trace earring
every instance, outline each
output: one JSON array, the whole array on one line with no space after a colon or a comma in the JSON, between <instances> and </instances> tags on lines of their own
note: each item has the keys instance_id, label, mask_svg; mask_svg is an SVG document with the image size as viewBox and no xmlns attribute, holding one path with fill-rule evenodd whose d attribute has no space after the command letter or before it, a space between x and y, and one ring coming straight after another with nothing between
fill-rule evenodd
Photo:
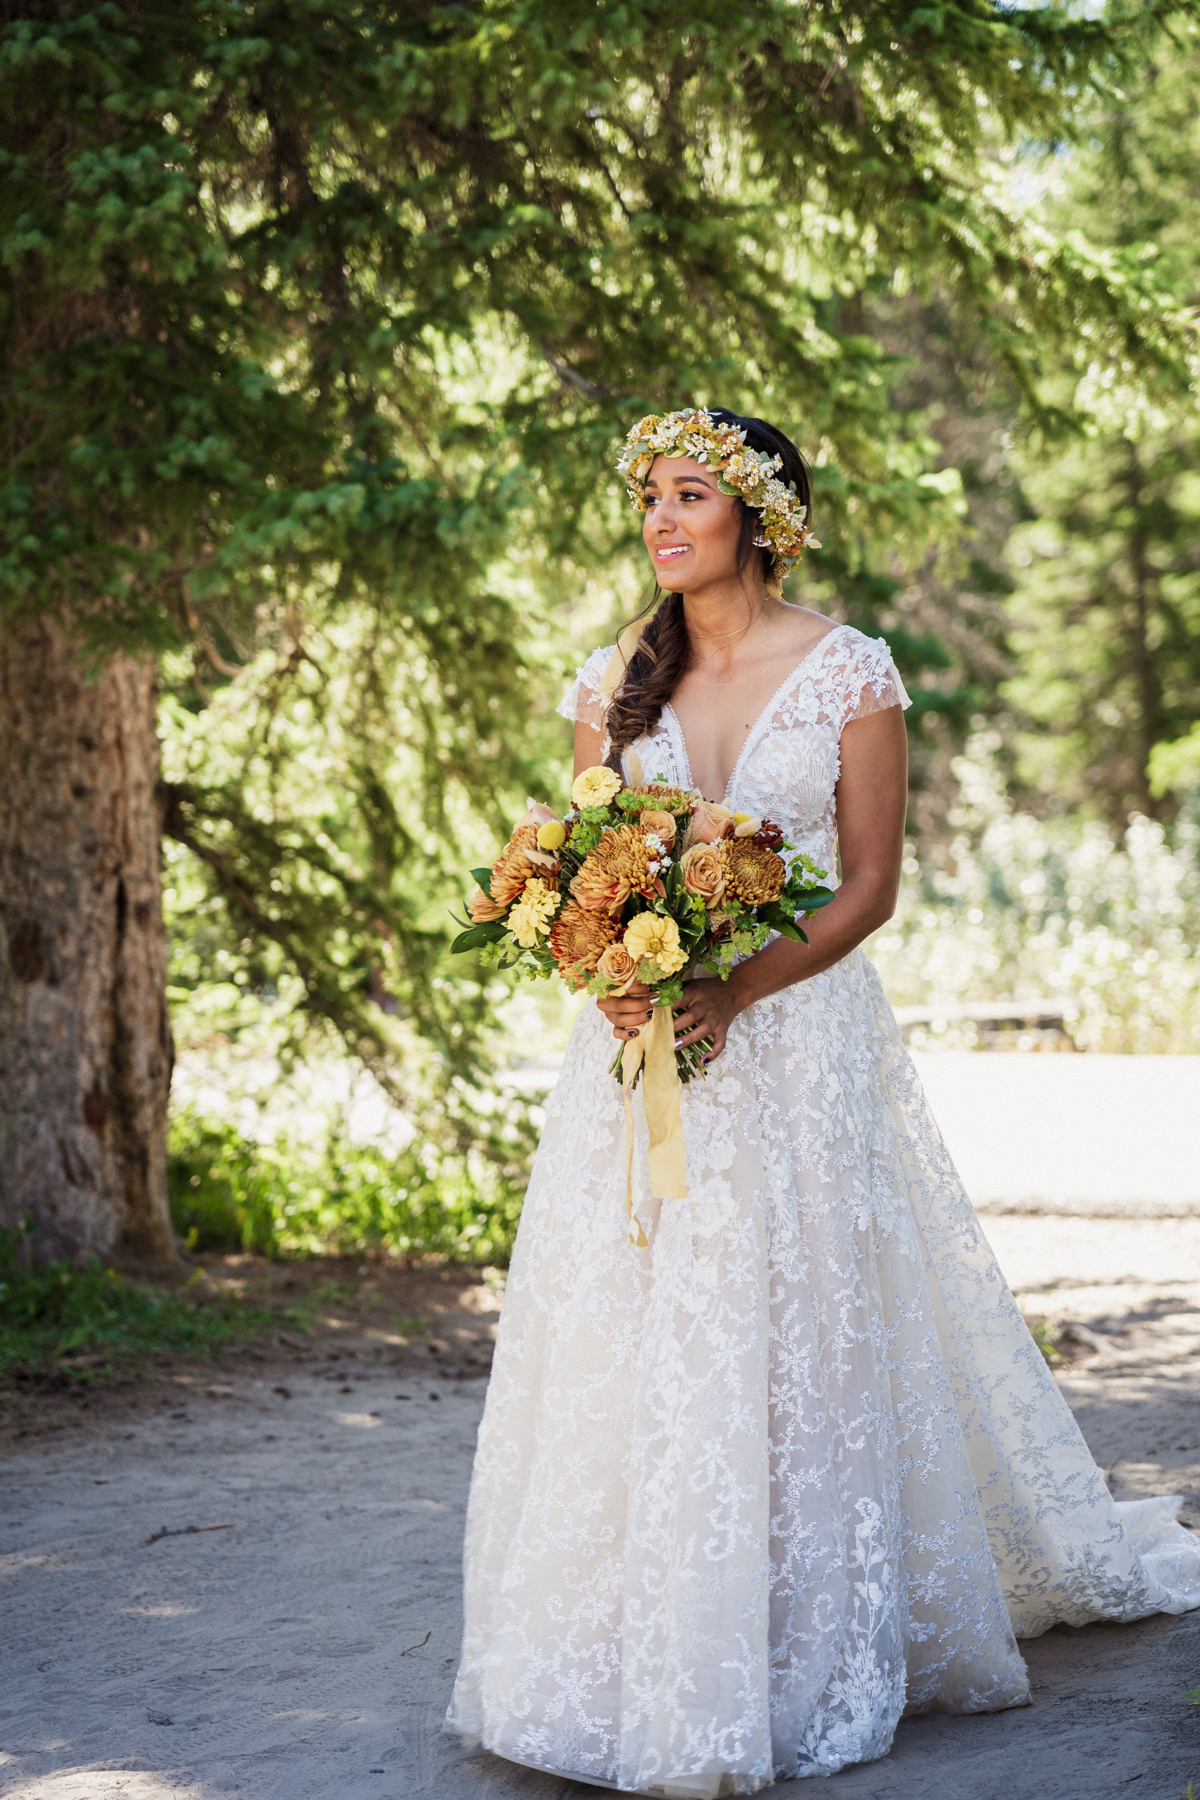
<instances>
[{"instance_id":1,"label":"earring","mask_svg":"<svg viewBox=\"0 0 1200 1800\"><path fill-rule=\"evenodd\" d=\"M752 542L754 547L763 549L771 547L768 540L760 536L756 535Z\"/></svg>"}]
</instances>

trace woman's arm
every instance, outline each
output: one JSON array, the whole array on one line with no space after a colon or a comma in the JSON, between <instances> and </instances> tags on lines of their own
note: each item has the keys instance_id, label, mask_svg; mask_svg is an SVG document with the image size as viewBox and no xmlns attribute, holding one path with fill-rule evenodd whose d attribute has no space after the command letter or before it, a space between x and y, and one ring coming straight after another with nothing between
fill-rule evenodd
<instances>
[{"instance_id":1,"label":"woman's arm","mask_svg":"<svg viewBox=\"0 0 1200 1800\"><path fill-rule=\"evenodd\" d=\"M705 979L689 983L685 1000L675 1008L676 1040L687 1045L711 1035L714 1057L723 1049L730 1023L744 1007L818 973L842 959L893 914L899 886L907 799L907 740L901 707L896 705L847 724L841 739L841 773L836 793L842 881L832 902L804 924L808 945L780 938L736 967L726 981ZM644 997L598 1002L621 1039L636 1036L648 1013Z\"/></svg>"},{"instance_id":2,"label":"woman's arm","mask_svg":"<svg viewBox=\"0 0 1200 1800\"><path fill-rule=\"evenodd\" d=\"M601 729L578 719L575 726L574 745L574 773L576 777L586 769L601 765L604 760L604 735Z\"/></svg>"}]
</instances>

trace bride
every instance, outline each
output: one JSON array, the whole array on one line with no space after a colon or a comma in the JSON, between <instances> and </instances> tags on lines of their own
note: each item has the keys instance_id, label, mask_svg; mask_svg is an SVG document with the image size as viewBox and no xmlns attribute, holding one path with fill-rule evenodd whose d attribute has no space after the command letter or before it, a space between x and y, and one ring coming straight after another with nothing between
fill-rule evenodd
<instances>
[{"instance_id":1,"label":"bride","mask_svg":"<svg viewBox=\"0 0 1200 1800\"><path fill-rule=\"evenodd\" d=\"M782 600L780 580L807 534L808 477L795 446L769 424L717 410L642 420L622 461L663 597L648 623L590 657L561 709L576 720L576 771L605 760L632 782L662 777L739 812L770 817L799 851L841 876L835 900L807 923L808 946L779 938L721 980L695 979L675 1015L677 1042L712 1041L707 1074L683 1090L687 1199L649 1200L641 1121L634 1211L650 1223L647 1248L629 1243L623 1101L610 1073L613 1040L637 1037L650 1004L636 995L589 1003L580 1015L552 1098L521 1221L476 1458L466 1531L464 1647L448 1723L506 1759L607 1788L708 1800L885 1756L902 1713L989 1711L1028 1703L1028 1678L1016 1641L1061 1621L1125 1620L1200 1606L1200 1543L1175 1522L1176 1498L1114 1503L996 1265L931 1117L875 972L858 947L896 905L906 800L905 693L884 642ZM765 456L792 491L782 508L747 504L745 468Z\"/></svg>"}]
</instances>

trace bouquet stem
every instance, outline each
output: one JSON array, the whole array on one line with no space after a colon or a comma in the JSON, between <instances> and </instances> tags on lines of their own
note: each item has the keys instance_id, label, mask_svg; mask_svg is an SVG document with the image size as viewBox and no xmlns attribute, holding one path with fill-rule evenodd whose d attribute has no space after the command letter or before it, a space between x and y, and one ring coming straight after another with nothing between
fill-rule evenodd
<instances>
[{"instance_id":1,"label":"bouquet stem","mask_svg":"<svg viewBox=\"0 0 1200 1800\"><path fill-rule=\"evenodd\" d=\"M676 1066L680 1082L685 1085L697 1077L704 1077L707 1073L703 1058L712 1050L713 1039L706 1037L698 1042L675 1050ZM619 1085L623 1085L623 1058L626 1045L622 1044L618 1050L609 1070ZM642 1070L640 1066L631 1086L635 1090L641 1080Z\"/></svg>"}]
</instances>

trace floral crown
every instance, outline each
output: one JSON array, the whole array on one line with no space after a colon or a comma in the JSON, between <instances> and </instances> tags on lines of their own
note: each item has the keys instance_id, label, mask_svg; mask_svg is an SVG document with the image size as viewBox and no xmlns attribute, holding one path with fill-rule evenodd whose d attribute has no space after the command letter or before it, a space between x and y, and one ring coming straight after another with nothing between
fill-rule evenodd
<instances>
[{"instance_id":1,"label":"floral crown","mask_svg":"<svg viewBox=\"0 0 1200 1800\"><path fill-rule=\"evenodd\" d=\"M655 457L690 457L718 472L718 488L725 494L738 496L760 514L759 537L773 553L772 574L779 579L792 568L805 546L820 548L807 523L808 510L791 487L778 478L783 459L746 447L744 428L719 423L706 407L644 417L630 430L616 467L625 480L629 497L640 510L646 511L645 483Z\"/></svg>"}]
</instances>

